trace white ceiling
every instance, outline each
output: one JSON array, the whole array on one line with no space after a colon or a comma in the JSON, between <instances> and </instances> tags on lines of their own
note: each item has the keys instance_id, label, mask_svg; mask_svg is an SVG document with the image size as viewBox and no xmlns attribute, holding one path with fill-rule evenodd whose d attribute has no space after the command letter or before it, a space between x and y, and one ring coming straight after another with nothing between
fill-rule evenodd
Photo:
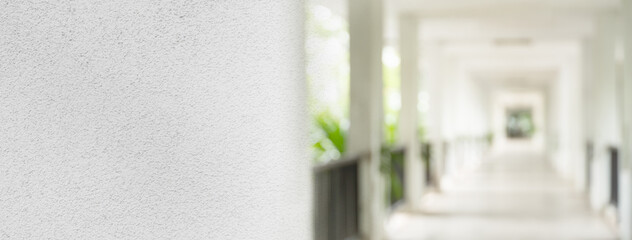
<instances>
[{"instance_id":1,"label":"white ceiling","mask_svg":"<svg viewBox=\"0 0 632 240\"><path fill-rule=\"evenodd\" d=\"M550 81L552 77L540 78L526 77L552 71L552 66L569 57L579 58L579 43L585 38L594 34L595 16L602 14L615 14L620 6L620 0L384 0L385 45L397 46L398 40L397 17L402 14L415 15L420 19L419 41L422 41L421 57L435 57L426 55L428 48L440 46L444 56L465 64L478 71L478 79L488 79L487 84L491 83L541 86L543 81ZM346 0L310 0L329 7L338 14L347 15ZM499 83L498 79L510 79Z\"/></svg>"},{"instance_id":2,"label":"white ceiling","mask_svg":"<svg viewBox=\"0 0 632 240\"><path fill-rule=\"evenodd\" d=\"M580 0L576 1L562 0L472 0L431 1L426 0L394 0L388 2L385 35L386 44L397 46L397 15L404 13L417 15L420 20L420 40L422 44L421 58L435 58L426 54L430 48L441 47L440 51L444 59L450 59L451 64L460 64L458 71L466 71L470 78L485 86L494 88L545 89L551 82L555 81L562 65L575 61L581 57L581 41L595 33L595 16L615 13L620 1L609 0Z\"/></svg>"},{"instance_id":3,"label":"white ceiling","mask_svg":"<svg viewBox=\"0 0 632 240\"><path fill-rule=\"evenodd\" d=\"M403 12L416 14L422 16L460 16L472 14L485 14L483 15L522 12L531 12L545 10L561 11L586 12L600 11L615 8L620 5L620 0L386 0L384 2L388 9L397 13Z\"/></svg>"},{"instance_id":4,"label":"white ceiling","mask_svg":"<svg viewBox=\"0 0 632 240\"><path fill-rule=\"evenodd\" d=\"M517 70L495 71L483 71L473 72L471 75L472 80L480 84L485 87L492 88L513 88L527 90L545 90L557 77L557 72L553 69L546 70L542 69L543 70Z\"/></svg>"}]
</instances>

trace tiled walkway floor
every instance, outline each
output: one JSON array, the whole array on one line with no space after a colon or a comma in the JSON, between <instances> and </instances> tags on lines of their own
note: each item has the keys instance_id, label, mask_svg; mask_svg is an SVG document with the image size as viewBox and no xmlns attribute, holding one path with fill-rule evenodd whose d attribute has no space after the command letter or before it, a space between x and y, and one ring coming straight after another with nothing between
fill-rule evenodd
<instances>
[{"instance_id":1,"label":"tiled walkway floor","mask_svg":"<svg viewBox=\"0 0 632 240\"><path fill-rule=\"evenodd\" d=\"M441 239L456 240L479 239L483 240L542 239L552 240L569 239L616 239L614 232L603 220L590 211L587 199L583 194L577 193L566 183L559 178L542 158L532 154L514 154L487 160L476 169L444 181L444 191L440 194L430 194L424 197L423 211L417 212L399 212L394 214L387 225L389 239L397 240L410 239Z\"/></svg>"}]
</instances>

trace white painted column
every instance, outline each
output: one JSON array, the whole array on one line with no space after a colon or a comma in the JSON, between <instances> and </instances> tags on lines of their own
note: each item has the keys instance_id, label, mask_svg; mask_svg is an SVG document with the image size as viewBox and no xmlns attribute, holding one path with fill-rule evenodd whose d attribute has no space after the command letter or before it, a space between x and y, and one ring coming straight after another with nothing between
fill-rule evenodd
<instances>
[{"instance_id":1,"label":"white painted column","mask_svg":"<svg viewBox=\"0 0 632 240\"><path fill-rule=\"evenodd\" d=\"M566 180L575 182L575 173L579 167L575 164L579 161L578 154L578 148L582 139L577 133L581 131L582 126L576 123L582 119L582 115L577 115L573 105L579 104L575 96L581 97L579 89L581 83L578 75L580 62L578 58L570 57L562 60L558 66L558 76L551 90L552 104L550 111L551 129L554 134L553 164L557 172Z\"/></svg>"},{"instance_id":2,"label":"white painted column","mask_svg":"<svg viewBox=\"0 0 632 240\"><path fill-rule=\"evenodd\" d=\"M441 52L442 45L437 41L424 44L420 52L423 52L422 63L423 67L421 73L427 84L422 88L427 89L428 99L427 127L426 132L428 139L432 144L433 170L435 172L434 187L440 191L440 180L445 170L445 157L444 140L442 130L442 113L443 109L442 104L442 72L441 63L443 62Z\"/></svg>"},{"instance_id":3,"label":"white painted column","mask_svg":"<svg viewBox=\"0 0 632 240\"><path fill-rule=\"evenodd\" d=\"M583 191L585 184L585 169L584 136L582 102L583 88L582 84L581 71L582 62L579 53L576 55L570 56L565 59L560 70L561 89L561 113L558 118L560 129L560 150L563 151L563 172L565 176L573 182L576 190ZM580 51L581 46L578 43L576 51Z\"/></svg>"},{"instance_id":4,"label":"white painted column","mask_svg":"<svg viewBox=\"0 0 632 240\"><path fill-rule=\"evenodd\" d=\"M460 146L455 132L455 128L457 121L457 102L454 96L457 88L458 70L458 62L454 57L448 56L441 57L441 82L440 86L442 91L441 96L441 131L441 136L448 144L445 154L444 163L445 171L448 176L457 172L459 165Z\"/></svg>"},{"instance_id":5,"label":"white painted column","mask_svg":"<svg viewBox=\"0 0 632 240\"><path fill-rule=\"evenodd\" d=\"M370 152L370 156L360 164L360 229L363 239L382 239L384 228L383 222L385 205L384 192L385 186L382 174L380 172L380 148L382 141L382 125L383 111L382 90L383 86L382 73L383 21L382 17L383 5L381 0L349 0L350 67L350 124L348 149L351 154Z\"/></svg>"},{"instance_id":6,"label":"white painted column","mask_svg":"<svg viewBox=\"0 0 632 240\"><path fill-rule=\"evenodd\" d=\"M418 137L419 115L418 106L419 80L418 21L416 16L405 15L399 17L399 46L401 61L401 104L399 124L399 142L406 146L405 167L405 186L404 195L407 206L415 209L419 207L421 197L425 183L425 174L420 155L420 143Z\"/></svg>"},{"instance_id":7,"label":"white painted column","mask_svg":"<svg viewBox=\"0 0 632 240\"><path fill-rule=\"evenodd\" d=\"M624 55L625 59L624 63L623 102L623 122L622 127L623 131L622 138L621 158L620 183L619 190L620 196L619 200L621 221L619 226L620 232L620 236L622 240L628 240L632 239L632 165L632 85L632 0L624 0L624 5L622 13L622 24L624 44Z\"/></svg>"},{"instance_id":8,"label":"white painted column","mask_svg":"<svg viewBox=\"0 0 632 240\"><path fill-rule=\"evenodd\" d=\"M614 40L615 31L614 16L608 15L604 15L599 18L597 22L597 34L595 40L595 73L592 88L595 94L594 123L593 129L594 133L594 160L591 167L591 202L594 209L601 210L607 206L610 193L610 187L609 183L610 175L609 171L610 165L608 153L608 146L620 143L620 125L616 103L616 92L615 38Z\"/></svg>"},{"instance_id":9,"label":"white painted column","mask_svg":"<svg viewBox=\"0 0 632 240\"><path fill-rule=\"evenodd\" d=\"M582 91L583 95L582 99L583 113L583 142L583 153L584 157L580 158L584 161L584 168L583 177L579 179L583 182L583 188L590 192L591 190L589 187L591 179L588 179L591 168L591 163L594 159L594 152L592 156L588 156L588 143L592 142L594 147L595 109L595 95L593 87L595 81L594 72L595 66L594 68L595 61L594 40L592 37L584 38L581 43L582 73L582 83L583 87Z\"/></svg>"}]
</instances>

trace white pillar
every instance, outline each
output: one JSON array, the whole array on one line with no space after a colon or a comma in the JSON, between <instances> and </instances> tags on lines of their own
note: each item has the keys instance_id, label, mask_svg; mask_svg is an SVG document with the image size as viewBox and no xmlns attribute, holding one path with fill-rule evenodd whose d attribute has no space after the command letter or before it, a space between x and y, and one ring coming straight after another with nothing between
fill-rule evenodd
<instances>
[{"instance_id":1,"label":"white pillar","mask_svg":"<svg viewBox=\"0 0 632 240\"><path fill-rule=\"evenodd\" d=\"M560 145L559 143L563 164L563 175L574 183L575 189L579 191L583 191L585 186L585 166L584 139L583 116L582 110L583 106L582 101L583 85L582 87L581 69L582 63L579 52L578 54L565 59L560 68L560 98L561 107L558 117L560 129L559 133ZM580 45L578 44L578 53L580 50Z\"/></svg>"},{"instance_id":2,"label":"white pillar","mask_svg":"<svg viewBox=\"0 0 632 240\"><path fill-rule=\"evenodd\" d=\"M446 174L449 175L456 173L459 166L460 143L459 143L455 132L457 107L458 107L457 102L454 96L458 85L458 62L454 57L442 56L440 64L441 68L440 84L441 96L440 106L439 106L441 113L441 131L441 138L448 143L448 147L445 151L444 163L443 164Z\"/></svg>"},{"instance_id":3,"label":"white pillar","mask_svg":"<svg viewBox=\"0 0 632 240\"><path fill-rule=\"evenodd\" d=\"M370 158L360 164L360 229L363 239L381 239L384 231L383 217L385 208L384 197L384 181L379 169L380 163L380 148L382 141L382 120L383 116L382 85L382 61L381 57L383 45L382 26L382 12L383 8L381 0L349 0L350 67L350 113L349 150L350 154L370 152Z\"/></svg>"},{"instance_id":4,"label":"white pillar","mask_svg":"<svg viewBox=\"0 0 632 240\"><path fill-rule=\"evenodd\" d=\"M591 36L582 40L582 48L581 53L582 63L582 80L583 90L582 88L583 98L582 102L583 108L583 130L584 136L582 140L584 141L584 157L580 159L584 159L583 188L589 191L590 179L588 179L588 175L591 170L591 162L594 161L594 151L592 156L588 156L588 144L592 143L594 148L595 108L595 94L593 90L593 86L595 82L594 66L595 62L594 40Z\"/></svg>"},{"instance_id":5,"label":"white pillar","mask_svg":"<svg viewBox=\"0 0 632 240\"><path fill-rule=\"evenodd\" d=\"M592 86L595 96L594 101L595 101L593 129L594 137L594 159L591 169L591 201L593 208L600 210L605 207L608 203L610 192L610 175L609 170L610 164L608 154L608 146L619 143L620 141L620 131L616 99L615 37L615 20L613 15L605 15L600 17L597 22L597 34L595 40L594 56L596 61L594 63L596 67Z\"/></svg>"},{"instance_id":6,"label":"white pillar","mask_svg":"<svg viewBox=\"0 0 632 240\"><path fill-rule=\"evenodd\" d=\"M405 200L408 206L414 209L418 208L425 183L425 174L420 155L420 143L418 137L419 115L418 106L419 80L418 42L418 20L416 16L408 15L404 15L399 17L399 46L401 61L401 104L399 124L399 141L406 146L405 167L406 165L405 180Z\"/></svg>"},{"instance_id":7,"label":"white pillar","mask_svg":"<svg viewBox=\"0 0 632 240\"><path fill-rule=\"evenodd\" d=\"M585 146L585 128L584 109L587 102L584 98L584 90L585 86L584 82L587 81L586 72L583 68L585 67L586 61L584 53L584 42L579 41L577 46L578 50L577 56L568 60L571 73L570 81L567 86L569 90L568 110L569 120L566 125L569 129L568 133L569 149L570 153L569 158L573 169L572 178L574 183L575 189L582 192L586 190L586 178L587 164Z\"/></svg>"},{"instance_id":8,"label":"white pillar","mask_svg":"<svg viewBox=\"0 0 632 240\"><path fill-rule=\"evenodd\" d=\"M432 145L432 156L434 161L432 166L435 174L433 179L435 190L441 191L440 181L443 175L445 167L445 161L446 155L443 153L448 149L444 149L444 139L442 129L442 122L443 118L442 113L444 110L442 103L443 84L442 77L442 67L441 63L443 62L441 51L442 45L437 41L424 44L421 50L424 53L422 57L424 67L421 73L426 84L423 88L426 89L428 96L428 107L426 131L427 136Z\"/></svg>"},{"instance_id":9,"label":"white pillar","mask_svg":"<svg viewBox=\"0 0 632 240\"><path fill-rule=\"evenodd\" d=\"M625 60L624 64L623 101L623 125L622 123L623 132L622 136L623 140L621 151L621 160L620 191L620 214L621 218L620 227L620 236L622 240L628 240L632 239L632 153L632 65L632 0L625 0L622 12L622 25L624 41L624 54Z\"/></svg>"}]
</instances>

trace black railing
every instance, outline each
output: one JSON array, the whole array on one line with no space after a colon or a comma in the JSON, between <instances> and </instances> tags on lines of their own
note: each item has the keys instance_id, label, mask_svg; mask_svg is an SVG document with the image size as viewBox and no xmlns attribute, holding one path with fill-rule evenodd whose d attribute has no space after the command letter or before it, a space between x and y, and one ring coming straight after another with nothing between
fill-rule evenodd
<instances>
[{"instance_id":1,"label":"black railing","mask_svg":"<svg viewBox=\"0 0 632 240\"><path fill-rule=\"evenodd\" d=\"M619 158L618 149L615 147L609 147L610 167L610 203L616 207L618 206L618 195L619 169Z\"/></svg>"},{"instance_id":2,"label":"black railing","mask_svg":"<svg viewBox=\"0 0 632 240\"><path fill-rule=\"evenodd\" d=\"M359 167L362 156L357 156L334 161L314 167L315 199L315 239L341 240L348 239L356 239L359 235L359 183L358 179Z\"/></svg>"},{"instance_id":3,"label":"black railing","mask_svg":"<svg viewBox=\"0 0 632 240\"><path fill-rule=\"evenodd\" d=\"M448 160L448 155L450 152L450 147L452 147L448 141L443 141L442 144L442 152L441 154L442 156L440 169L441 167L442 171L443 172L437 173L441 175L449 173L448 172L448 164L447 166Z\"/></svg>"},{"instance_id":4,"label":"black railing","mask_svg":"<svg viewBox=\"0 0 632 240\"><path fill-rule=\"evenodd\" d=\"M590 184L592 175L591 172L592 164L594 156L594 145L592 141L587 141L586 146L586 159L585 157L586 165L586 173L585 171L586 177L586 188L588 192L590 189Z\"/></svg>"},{"instance_id":5,"label":"black railing","mask_svg":"<svg viewBox=\"0 0 632 240\"><path fill-rule=\"evenodd\" d=\"M432 146L430 143L426 142L421 144L421 159L422 159L425 171L425 175L426 185L429 186L433 185L433 173L432 169L433 165L432 160Z\"/></svg>"},{"instance_id":6,"label":"black railing","mask_svg":"<svg viewBox=\"0 0 632 240\"><path fill-rule=\"evenodd\" d=\"M368 159L370 154L363 154L357 156L334 160L314 167L314 217L315 232L314 239L319 240L331 240L360 239L359 218L359 200L360 193L359 168L361 161ZM405 187L405 147L396 147L394 148L384 148L382 153L385 160L382 173L386 175L388 188L386 193L387 203L392 208L403 203Z\"/></svg>"},{"instance_id":7,"label":"black railing","mask_svg":"<svg viewBox=\"0 0 632 240\"><path fill-rule=\"evenodd\" d=\"M387 177L389 182L389 186L387 194L388 199L391 207L394 207L402 203L404 198L404 193L406 184L405 179L405 158L406 150L404 146L400 147L396 147L388 149L388 166Z\"/></svg>"}]
</instances>

